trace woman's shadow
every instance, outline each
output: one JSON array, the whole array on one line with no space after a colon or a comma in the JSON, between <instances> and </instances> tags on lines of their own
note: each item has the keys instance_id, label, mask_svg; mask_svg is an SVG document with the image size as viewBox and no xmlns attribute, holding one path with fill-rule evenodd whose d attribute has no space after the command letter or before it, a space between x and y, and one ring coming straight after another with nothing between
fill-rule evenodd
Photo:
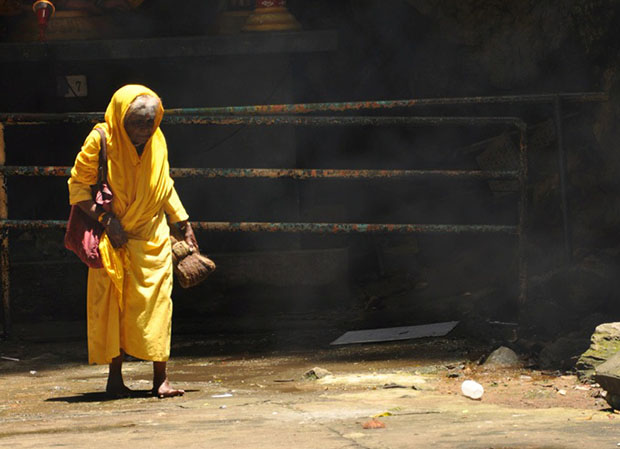
<instances>
[{"instance_id":1,"label":"woman's shadow","mask_svg":"<svg viewBox=\"0 0 620 449\"><path fill-rule=\"evenodd\" d=\"M157 396L153 394L152 390L132 390L131 394L122 396L116 395L111 395L105 392L89 392L71 396L48 398L44 400L47 402L83 403L102 402L124 399L149 398L157 398ZM200 390L185 390L185 393L194 392Z\"/></svg>"},{"instance_id":2,"label":"woman's shadow","mask_svg":"<svg viewBox=\"0 0 620 449\"><path fill-rule=\"evenodd\" d=\"M132 390L131 394L122 396L118 395L112 395L105 392L89 392L71 396L57 397L45 399L46 402L55 402L78 403L100 402L117 400L121 399L144 398L154 397L152 391L153 390Z\"/></svg>"}]
</instances>

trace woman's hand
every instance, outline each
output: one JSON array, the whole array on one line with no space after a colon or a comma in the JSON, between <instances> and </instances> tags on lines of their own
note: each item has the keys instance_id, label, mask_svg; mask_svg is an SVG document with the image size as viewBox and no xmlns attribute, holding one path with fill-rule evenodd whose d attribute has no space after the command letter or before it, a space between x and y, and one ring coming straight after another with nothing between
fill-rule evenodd
<instances>
[{"instance_id":1,"label":"woman's hand","mask_svg":"<svg viewBox=\"0 0 620 449\"><path fill-rule=\"evenodd\" d=\"M106 213L102 221L102 223L113 247L115 248L119 248L123 246L127 243L128 239L126 233L117 217L110 213Z\"/></svg>"},{"instance_id":2,"label":"woman's hand","mask_svg":"<svg viewBox=\"0 0 620 449\"><path fill-rule=\"evenodd\" d=\"M185 241L192 250L196 251L200 250L192 228L189 221L179 222L179 229L183 232Z\"/></svg>"},{"instance_id":3,"label":"woman's hand","mask_svg":"<svg viewBox=\"0 0 620 449\"><path fill-rule=\"evenodd\" d=\"M102 212L101 206L97 205L93 200L86 200L76 204L80 209L94 220L98 221L103 225L113 247L115 248L119 248L126 244L128 240L126 233L117 217L111 212Z\"/></svg>"}]
</instances>

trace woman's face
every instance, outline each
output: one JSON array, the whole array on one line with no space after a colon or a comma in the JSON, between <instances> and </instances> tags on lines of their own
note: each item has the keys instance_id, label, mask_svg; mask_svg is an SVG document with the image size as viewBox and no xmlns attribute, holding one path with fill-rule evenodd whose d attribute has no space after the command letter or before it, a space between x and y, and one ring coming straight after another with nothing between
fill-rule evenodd
<instances>
[{"instance_id":1,"label":"woman's face","mask_svg":"<svg viewBox=\"0 0 620 449\"><path fill-rule=\"evenodd\" d=\"M130 139L135 146L142 146L148 141L155 131L155 122L159 106L159 99L148 95L142 95L137 97L131 104L126 112L123 124Z\"/></svg>"}]
</instances>

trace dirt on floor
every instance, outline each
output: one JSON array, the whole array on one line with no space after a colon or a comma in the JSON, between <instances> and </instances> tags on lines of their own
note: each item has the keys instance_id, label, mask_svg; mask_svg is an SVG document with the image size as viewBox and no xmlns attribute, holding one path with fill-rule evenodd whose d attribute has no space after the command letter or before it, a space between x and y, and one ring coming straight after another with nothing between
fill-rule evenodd
<instances>
[{"instance_id":1,"label":"dirt on floor","mask_svg":"<svg viewBox=\"0 0 620 449\"><path fill-rule=\"evenodd\" d=\"M187 391L183 397L160 400L149 395L151 363L129 358L124 367L126 384L137 392L134 398L110 400L103 392L108 367L86 365L85 342L76 338L53 341L32 339L2 342L0 354L0 447L100 447L114 442L116 447L186 447L356 447L373 448L412 447L515 448L555 448L616 447L620 444L620 415L609 408L597 386L583 384L571 373L539 371L527 367L492 369L478 363L488 349L466 340L446 338L335 347L308 345L314 349L273 349L260 343L271 340L269 335L235 336L175 336L169 371L172 384ZM485 389L481 400L470 400L461 394L461 383L467 379L477 380ZM317 366L332 373L319 379L305 377L303 373ZM378 429L364 428L372 419L382 422Z\"/></svg>"}]
</instances>

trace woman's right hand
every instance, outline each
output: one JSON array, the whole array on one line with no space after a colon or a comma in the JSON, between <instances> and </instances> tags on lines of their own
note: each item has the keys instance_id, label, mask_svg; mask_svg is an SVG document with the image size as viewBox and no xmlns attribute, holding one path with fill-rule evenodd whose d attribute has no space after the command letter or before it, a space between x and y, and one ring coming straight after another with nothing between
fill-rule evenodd
<instances>
[{"instance_id":1,"label":"woman's right hand","mask_svg":"<svg viewBox=\"0 0 620 449\"><path fill-rule=\"evenodd\" d=\"M110 213L108 216L104 218L103 223L106 232L111 243L114 248L119 248L126 244L128 240L126 233L123 228L119 219Z\"/></svg>"}]
</instances>

